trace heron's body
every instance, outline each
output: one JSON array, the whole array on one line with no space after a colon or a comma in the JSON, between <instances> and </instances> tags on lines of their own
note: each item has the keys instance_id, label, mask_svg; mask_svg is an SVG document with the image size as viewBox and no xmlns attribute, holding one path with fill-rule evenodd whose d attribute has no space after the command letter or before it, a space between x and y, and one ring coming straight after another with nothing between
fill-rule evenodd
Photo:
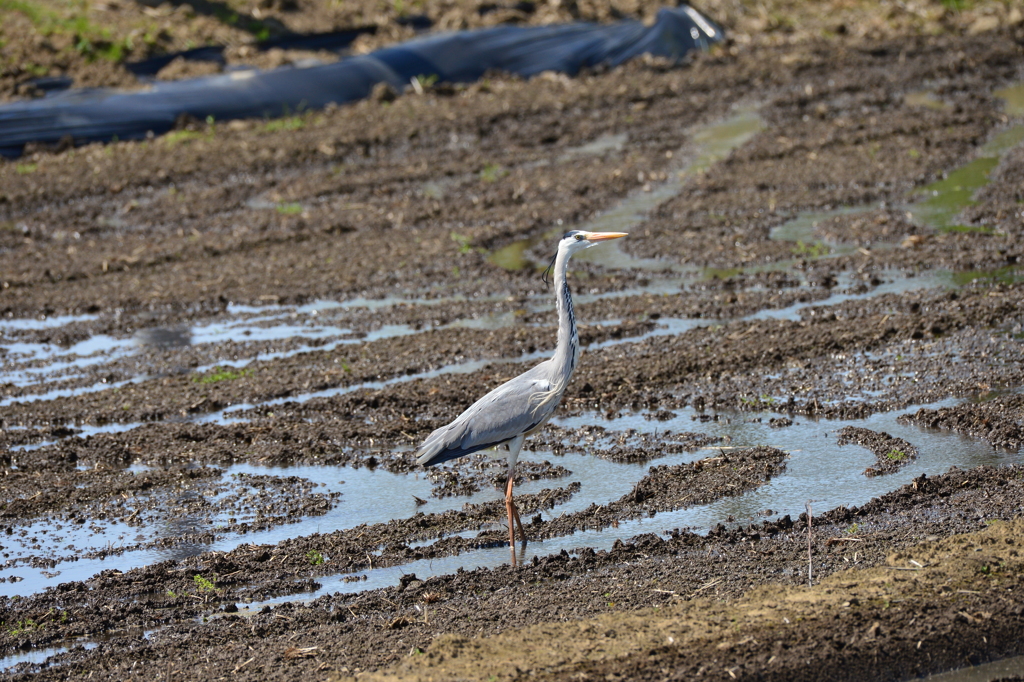
<instances>
[{"instance_id":1,"label":"heron's body","mask_svg":"<svg viewBox=\"0 0 1024 682\"><path fill-rule=\"evenodd\" d=\"M539 430L553 414L561 399L579 359L580 349L570 291L565 277L567 263L572 254L604 240L626 236L622 233L598 233L571 231L560 240L553 266L553 275L559 324L556 348L552 357L489 392L473 404L451 423L432 432L417 451L417 463L429 466L487 449L505 446L508 451L508 479L506 491L506 504L509 516L510 544L514 545L513 520L518 523L525 543L525 534L511 495L514 468L525 437Z\"/></svg>"}]
</instances>

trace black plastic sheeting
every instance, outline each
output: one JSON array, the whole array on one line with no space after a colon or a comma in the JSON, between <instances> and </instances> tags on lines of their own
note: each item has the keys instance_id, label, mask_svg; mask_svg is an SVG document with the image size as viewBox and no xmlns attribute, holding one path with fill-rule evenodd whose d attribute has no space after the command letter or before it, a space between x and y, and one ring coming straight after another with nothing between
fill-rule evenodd
<instances>
[{"instance_id":1,"label":"black plastic sheeting","mask_svg":"<svg viewBox=\"0 0 1024 682\"><path fill-rule=\"evenodd\" d=\"M616 66L643 53L678 60L693 49L701 49L723 38L722 28L688 6L662 9L650 27L634 20L608 25L581 23L535 27L506 26L425 37L333 63L304 68L288 67L265 71L247 70L188 80L156 83L149 90L125 92L109 89L66 90L43 98L0 106L0 156L19 157L26 143L63 143L137 139L171 130L181 115L222 120L256 117L275 117L366 98L377 83L387 82L400 91L417 76L436 76L439 82L473 82L492 69L529 77L547 70L575 75L583 68L601 65Z\"/></svg>"}]
</instances>

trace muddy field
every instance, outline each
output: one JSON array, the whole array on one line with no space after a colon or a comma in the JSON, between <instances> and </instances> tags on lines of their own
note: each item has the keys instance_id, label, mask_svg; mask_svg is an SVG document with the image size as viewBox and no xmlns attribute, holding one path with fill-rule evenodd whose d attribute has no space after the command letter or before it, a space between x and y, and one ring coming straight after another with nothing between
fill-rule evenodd
<instances>
[{"instance_id":1,"label":"muddy field","mask_svg":"<svg viewBox=\"0 0 1024 682\"><path fill-rule=\"evenodd\" d=\"M444 85L276 121L201 122L149 141L28 152L0 166L0 677L13 680L620 679L900 680L1024 654L1024 524L1024 135L1024 17L1012 5L976 3L834 4L829 15L801 3L702 5L731 31L731 41L680 65L644 58L614 70ZM559 234L573 228L630 232L573 259L570 275L584 352L556 419L528 442L516 472L517 499L530 540L510 567L500 461L478 454L426 472L412 462L415 445L484 392L548 356L556 337L553 297L540 278ZM104 6L111 36L184 13L160 39L106 62L66 58L51 44L47 74L90 84L136 86L122 62L186 47L187 33L228 46L228 63L244 57L247 33L364 29L357 52L415 34L396 7L335 10L275 1L243 9L260 24L221 21L221 3ZM653 15L655 5L577 2L508 7L422 3L422 13L437 28ZM5 70L1 97L33 96L29 74ZM163 77L189 76L208 67L180 63ZM4 34L6 55L34 49Z\"/></svg>"}]
</instances>

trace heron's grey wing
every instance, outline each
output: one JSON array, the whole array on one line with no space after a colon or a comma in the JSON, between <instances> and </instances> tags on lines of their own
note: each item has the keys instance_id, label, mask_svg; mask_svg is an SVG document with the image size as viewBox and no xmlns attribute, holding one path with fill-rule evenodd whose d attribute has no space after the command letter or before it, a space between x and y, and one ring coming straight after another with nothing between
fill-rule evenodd
<instances>
[{"instance_id":1,"label":"heron's grey wing","mask_svg":"<svg viewBox=\"0 0 1024 682\"><path fill-rule=\"evenodd\" d=\"M436 430L426 439L417 452L417 463L427 465L436 464L498 445L530 430L548 417L554 406L544 406L535 411L536 401L530 401L533 394L550 390L550 381L543 377L542 365L538 366L496 388L473 404L451 423Z\"/></svg>"}]
</instances>

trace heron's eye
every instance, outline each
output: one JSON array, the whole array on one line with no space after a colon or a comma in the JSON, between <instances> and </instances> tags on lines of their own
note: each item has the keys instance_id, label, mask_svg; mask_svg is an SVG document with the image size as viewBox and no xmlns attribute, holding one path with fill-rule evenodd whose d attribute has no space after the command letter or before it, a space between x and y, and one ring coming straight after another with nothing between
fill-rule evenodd
<instances>
[{"instance_id":1,"label":"heron's eye","mask_svg":"<svg viewBox=\"0 0 1024 682\"><path fill-rule=\"evenodd\" d=\"M575 236L575 239L578 241L582 241L584 238L585 237L581 234L579 234Z\"/></svg>"}]
</instances>

